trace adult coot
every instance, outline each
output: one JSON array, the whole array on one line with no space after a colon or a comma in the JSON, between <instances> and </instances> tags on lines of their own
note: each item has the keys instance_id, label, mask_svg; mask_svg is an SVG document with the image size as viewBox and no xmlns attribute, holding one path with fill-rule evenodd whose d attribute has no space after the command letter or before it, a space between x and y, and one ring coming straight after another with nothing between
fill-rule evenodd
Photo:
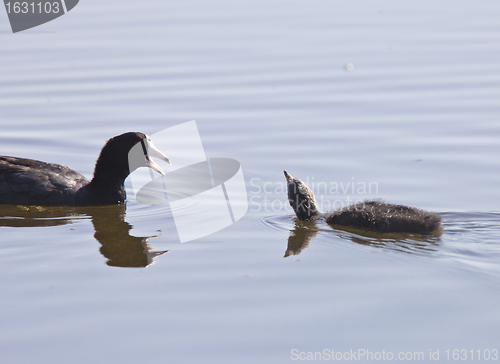
<instances>
[{"instance_id":1,"label":"adult coot","mask_svg":"<svg viewBox=\"0 0 500 364\"><path fill-rule=\"evenodd\" d=\"M107 205L124 203L126 196L124 185L124 180L134 170L129 170L129 152L134 145L141 142L144 157L138 165L132 168L136 169L141 166L146 166L164 175L162 169L149 157L153 156L170 163L169 159L153 145L152 141L146 134L135 132L129 132L109 139L102 150L96 162L93 179L89 181L80 174L63 165L47 163L35 160L4 156L0 156L0 204L31 205L53 206L58 205Z\"/></svg>"},{"instance_id":2,"label":"adult coot","mask_svg":"<svg viewBox=\"0 0 500 364\"><path fill-rule=\"evenodd\" d=\"M441 229L441 219L438 215L414 208L401 205L388 204L376 200L363 202L340 209L331 213L324 214L319 209L313 192L299 179L293 177L285 171L284 172L287 182L287 190L289 202L299 220L306 221L314 221L323 217L327 223L348 226L371 229L382 232L430 233Z\"/></svg>"}]
</instances>

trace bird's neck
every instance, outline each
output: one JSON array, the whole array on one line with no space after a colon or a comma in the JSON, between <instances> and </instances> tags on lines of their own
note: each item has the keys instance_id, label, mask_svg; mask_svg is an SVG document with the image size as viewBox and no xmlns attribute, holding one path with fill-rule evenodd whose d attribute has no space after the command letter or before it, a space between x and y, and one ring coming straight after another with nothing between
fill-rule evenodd
<instances>
[{"instance_id":1,"label":"bird's neck","mask_svg":"<svg viewBox=\"0 0 500 364\"><path fill-rule=\"evenodd\" d=\"M94 199L104 202L106 204L117 204L122 203L126 200L126 195L124 185L124 179L114 178L110 178L106 179L105 176L101 176L97 178L94 177L91 182L87 186L87 190L90 196Z\"/></svg>"}]
</instances>

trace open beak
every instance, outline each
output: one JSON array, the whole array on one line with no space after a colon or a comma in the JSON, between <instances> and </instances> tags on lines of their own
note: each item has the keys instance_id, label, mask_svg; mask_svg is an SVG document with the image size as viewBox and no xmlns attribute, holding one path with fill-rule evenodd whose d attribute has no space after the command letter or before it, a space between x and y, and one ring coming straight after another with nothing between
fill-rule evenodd
<instances>
[{"instance_id":1,"label":"open beak","mask_svg":"<svg viewBox=\"0 0 500 364\"><path fill-rule=\"evenodd\" d=\"M149 137L145 140L146 142L147 154L145 155L146 161L147 166L157 172L163 175L165 175L165 174L158 164L157 164L150 158L153 157L158 158L168 163L168 164L172 164L171 163L167 156L155 147L153 143Z\"/></svg>"},{"instance_id":2,"label":"open beak","mask_svg":"<svg viewBox=\"0 0 500 364\"><path fill-rule=\"evenodd\" d=\"M286 170L284 170L284 174L287 180L287 181L291 181L293 178L291 175L286 172Z\"/></svg>"}]
</instances>

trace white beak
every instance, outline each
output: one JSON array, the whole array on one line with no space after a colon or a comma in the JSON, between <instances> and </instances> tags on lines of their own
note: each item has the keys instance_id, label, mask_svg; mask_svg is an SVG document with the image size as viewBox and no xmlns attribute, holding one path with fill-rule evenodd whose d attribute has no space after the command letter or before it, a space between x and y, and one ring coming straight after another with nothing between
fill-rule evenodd
<instances>
[{"instance_id":1,"label":"white beak","mask_svg":"<svg viewBox=\"0 0 500 364\"><path fill-rule=\"evenodd\" d=\"M150 168L163 175L165 175L165 174L158 164L157 164L149 157L153 157L158 158L168 163L168 164L172 164L171 163L167 156L155 147L153 143L149 137L148 136L145 140L147 150L147 154L145 155L146 161L147 166Z\"/></svg>"}]
</instances>

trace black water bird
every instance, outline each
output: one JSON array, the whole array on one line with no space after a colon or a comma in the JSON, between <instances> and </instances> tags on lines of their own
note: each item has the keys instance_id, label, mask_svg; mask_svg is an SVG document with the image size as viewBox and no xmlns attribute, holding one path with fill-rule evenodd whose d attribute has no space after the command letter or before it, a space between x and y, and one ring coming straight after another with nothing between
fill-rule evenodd
<instances>
[{"instance_id":1,"label":"black water bird","mask_svg":"<svg viewBox=\"0 0 500 364\"><path fill-rule=\"evenodd\" d=\"M169 159L155 147L150 138L145 134L137 132L128 132L112 138L105 144L101 151L96 163L92 180L88 181L83 175L65 166L28 159L5 156L0 156L0 204L22 205L59 206L79 206L120 204L126 200L124 181L130 173L137 168L143 166L148 167L159 173L164 174L162 170L150 157L156 157L170 164ZM129 152L137 143L141 143L142 151L139 157L139 162L129 168Z\"/></svg>"},{"instance_id":2,"label":"black water bird","mask_svg":"<svg viewBox=\"0 0 500 364\"><path fill-rule=\"evenodd\" d=\"M314 221L323 218L329 224L336 225L351 226L359 228L364 228L382 232L430 233L441 230L441 218L436 214L428 212L415 208L402 205L390 204L375 200L361 202L335 211L330 213L322 213L319 208L315 199L314 193L299 179L293 177L285 171L284 172L287 182L287 191L289 202L299 220L304 221Z\"/></svg>"}]
</instances>

